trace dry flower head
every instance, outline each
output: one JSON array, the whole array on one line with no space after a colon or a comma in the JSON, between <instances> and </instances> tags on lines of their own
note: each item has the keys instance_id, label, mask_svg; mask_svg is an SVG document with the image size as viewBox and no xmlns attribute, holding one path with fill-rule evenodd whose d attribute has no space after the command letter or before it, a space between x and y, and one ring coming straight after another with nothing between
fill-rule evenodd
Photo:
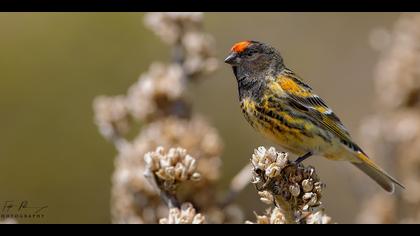
<instances>
[{"instance_id":1,"label":"dry flower head","mask_svg":"<svg viewBox=\"0 0 420 236\"><path fill-rule=\"evenodd\" d=\"M180 209L178 208L171 208L169 211L169 215L167 218L163 218L159 220L160 225L161 224L204 224L205 222L205 218L203 214L197 213L195 209L191 203L183 203Z\"/></svg>"},{"instance_id":2,"label":"dry flower head","mask_svg":"<svg viewBox=\"0 0 420 236\"><path fill-rule=\"evenodd\" d=\"M291 205L293 209L307 211L314 207L319 206L320 204L321 195L324 184L319 179L313 167L305 167L301 164L296 165L288 160L288 156L287 153L278 153L273 146L267 150L265 147L260 147L254 151L251 160L251 162L254 167L254 179L253 183L262 191L267 191L275 196L280 196ZM267 197L267 192L260 193L263 202L267 202L272 199Z\"/></svg>"},{"instance_id":3,"label":"dry flower head","mask_svg":"<svg viewBox=\"0 0 420 236\"><path fill-rule=\"evenodd\" d=\"M149 152L145 154L144 159L146 164L146 168L155 174L163 184L164 188L169 191L173 191L179 183L186 181L199 181L201 176L198 172L196 172L197 167L197 163L196 159L189 155L188 155L186 150L181 148L170 148L167 153L163 147L159 147L153 152Z\"/></svg>"}]
</instances>

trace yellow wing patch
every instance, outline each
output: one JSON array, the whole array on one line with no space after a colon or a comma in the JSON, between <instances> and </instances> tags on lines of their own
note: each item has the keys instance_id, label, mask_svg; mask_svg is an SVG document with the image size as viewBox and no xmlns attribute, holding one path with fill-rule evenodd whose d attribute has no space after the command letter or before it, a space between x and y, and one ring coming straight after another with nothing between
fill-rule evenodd
<instances>
[{"instance_id":1,"label":"yellow wing patch","mask_svg":"<svg viewBox=\"0 0 420 236\"><path fill-rule=\"evenodd\" d=\"M310 96L311 94L309 91L304 89L291 78L284 76L280 76L278 82L281 87L285 92L296 96L305 97Z\"/></svg>"}]
</instances>

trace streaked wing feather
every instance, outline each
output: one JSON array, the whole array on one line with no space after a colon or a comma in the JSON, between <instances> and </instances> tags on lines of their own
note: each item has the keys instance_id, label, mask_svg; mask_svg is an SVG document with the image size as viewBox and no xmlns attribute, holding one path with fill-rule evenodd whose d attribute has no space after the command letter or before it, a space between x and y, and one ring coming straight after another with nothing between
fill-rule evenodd
<instances>
[{"instance_id":1,"label":"streaked wing feather","mask_svg":"<svg viewBox=\"0 0 420 236\"><path fill-rule=\"evenodd\" d=\"M302 112L315 119L328 130L333 133L339 138L348 142L351 142L351 138L349 133L340 120L334 113L318 95L312 94L312 89L306 84L295 74L291 71L287 69L287 72L280 76L279 75L278 81L286 95L286 98L289 99L290 105L298 109ZM289 79L297 84L299 88L298 92L296 89L292 90L282 86L281 80L286 80L284 79ZM300 96L303 94L307 94L307 96Z\"/></svg>"}]
</instances>

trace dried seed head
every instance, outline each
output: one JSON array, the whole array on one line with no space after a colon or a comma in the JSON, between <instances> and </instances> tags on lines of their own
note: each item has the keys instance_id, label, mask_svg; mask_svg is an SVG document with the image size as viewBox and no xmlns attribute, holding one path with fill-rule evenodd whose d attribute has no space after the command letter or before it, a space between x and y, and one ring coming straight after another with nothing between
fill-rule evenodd
<instances>
[{"instance_id":1,"label":"dried seed head","mask_svg":"<svg viewBox=\"0 0 420 236\"><path fill-rule=\"evenodd\" d=\"M300 188L298 184L294 184L289 186L289 190L292 195L293 196L295 197L299 196L300 192Z\"/></svg>"},{"instance_id":2,"label":"dried seed head","mask_svg":"<svg viewBox=\"0 0 420 236\"><path fill-rule=\"evenodd\" d=\"M310 214L306 218L306 223L309 224L331 224L333 223L331 217L327 216L323 210L320 210L314 213Z\"/></svg>"},{"instance_id":3,"label":"dried seed head","mask_svg":"<svg viewBox=\"0 0 420 236\"><path fill-rule=\"evenodd\" d=\"M159 220L160 225L161 224L204 224L205 222L205 218L202 214L196 213L196 211L192 205L191 203L186 203L182 204L181 209L176 208L172 208L169 210L169 214L168 218L163 218Z\"/></svg>"},{"instance_id":4,"label":"dried seed head","mask_svg":"<svg viewBox=\"0 0 420 236\"><path fill-rule=\"evenodd\" d=\"M271 163L267 168L265 171L265 175L270 178L273 178L279 175L280 171L280 167L277 164L277 162L273 163Z\"/></svg>"},{"instance_id":5,"label":"dried seed head","mask_svg":"<svg viewBox=\"0 0 420 236\"><path fill-rule=\"evenodd\" d=\"M265 203L269 203L275 200L278 205L280 200L282 204L293 211L291 215L295 216L304 215L312 211L314 207L321 205L322 190L324 186L320 181L316 173L314 168L310 166L306 167L301 164L296 165L288 160L287 154L283 153L279 153L272 147L267 150L263 147L258 147L254 152L252 156L251 161L254 167L253 172L253 182L259 191L260 199Z\"/></svg>"},{"instance_id":6,"label":"dried seed head","mask_svg":"<svg viewBox=\"0 0 420 236\"><path fill-rule=\"evenodd\" d=\"M200 174L196 170L196 161L194 158L187 154L186 150L181 148L172 148L166 153L162 147L158 147L154 152L150 152L145 154L144 159L146 164L146 168L153 173L162 181L164 186L166 186L172 190L176 188L177 184L188 180L197 181L200 179Z\"/></svg>"},{"instance_id":7,"label":"dried seed head","mask_svg":"<svg viewBox=\"0 0 420 236\"><path fill-rule=\"evenodd\" d=\"M313 183L312 179L306 179L302 181L302 186L303 190L305 193L308 192L312 191L313 187Z\"/></svg>"},{"instance_id":8,"label":"dried seed head","mask_svg":"<svg viewBox=\"0 0 420 236\"><path fill-rule=\"evenodd\" d=\"M251 221L247 221L244 223L251 224L285 224L286 222L285 218L282 212L277 208L272 209L274 210L270 209L267 210L265 215L259 215L254 212L254 213L256 217L256 221L255 223Z\"/></svg>"},{"instance_id":9,"label":"dried seed head","mask_svg":"<svg viewBox=\"0 0 420 236\"><path fill-rule=\"evenodd\" d=\"M264 171L267 176L271 176L272 178L278 175L279 172L286 166L288 161L287 156L285 153L277 153L274 147L269 148L268 150L264 147L261 146L254 150L254 154L252 155L251 162L255 169L258 169Z\"/></svg>"},{"instance_id":10,"label":"dried seed head","mask_svg":"<svg viewBox=\"0 0 420 236\"><path fill-rule=\"evenodd\" d=\"M269 205L273 204L274 200L273 196L270 192L266 191L259 191L258 193L260 196L260 200L264 203Z\"/></svg>"}]
</instances>

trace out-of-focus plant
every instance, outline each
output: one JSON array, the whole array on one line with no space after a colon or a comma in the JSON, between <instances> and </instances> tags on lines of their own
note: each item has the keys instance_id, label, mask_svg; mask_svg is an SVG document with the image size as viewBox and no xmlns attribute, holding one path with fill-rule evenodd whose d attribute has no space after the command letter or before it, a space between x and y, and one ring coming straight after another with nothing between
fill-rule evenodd
<instances>
[{"instance_id":1,"label":"out-of-focus plant","mask_svg":"<svg viewBox=\"0 0 420 236\"><path fill-rule=\"evenodd\" d=\"M367 199L357 220L361 223L420 223L420 137L420 14L403 14L397 22L392 32L389 33L383 30L375 30L372 36L381 35L383 37L371 37L377 39L372 41L374 47L382 49L382 56L377 66L374 78L376 110L375 114L368 117L361 127L361 138L366 147L367 152L376 158L382 158L381 162L387 164L386 169L392 170L401 182L405 185L406 189L390 195L381 192L374 194Z\"/></svg>"},{"instance_id":2,"label":"out-of-focus plant","mask_svg":"<svg viewBox=\"0 0 420 236\"><path fill-rule=\"evenodd\" d=\"M145 24L172 48L172 59L169 64L155 62L128 90L127 94L115 96L99 96L94 100L95 121L102 135L107 139L113 142L118 152L115 162L115 170L112 181L112 223L201 223L205 221L202 213L206 215L206 222L213 223L242 222L242 213L236 206L219 204L215 185L220 176L222 142L216 130L200 115L192 112L190 103L185 96L188 83L198 82L217 68L217 61L213 54L213 38L202 30L202 13L147 13L145 17ZM132 133L136 123L140 125L139 133L133 140L126 139L127 133ZM163 150L170 150L166 154ZM194 209L199 209L199 213Z\"/></svg>"},{"instance_id":3,"label":"out-of-focus plant","mask_svg":"<svg viewBox=\"0 0 420 236\"><path fill-rule=\"evenodd\" d=\"M175 207L174 207L169 210L169 214L168 218L164 218L160 219L159 223L162 224L201 224L205 223L205 218L202 214L198 213L197 215L196 211L190 203L184 203L181 207L180 209Z\"/></svg>"}]
</instances>

